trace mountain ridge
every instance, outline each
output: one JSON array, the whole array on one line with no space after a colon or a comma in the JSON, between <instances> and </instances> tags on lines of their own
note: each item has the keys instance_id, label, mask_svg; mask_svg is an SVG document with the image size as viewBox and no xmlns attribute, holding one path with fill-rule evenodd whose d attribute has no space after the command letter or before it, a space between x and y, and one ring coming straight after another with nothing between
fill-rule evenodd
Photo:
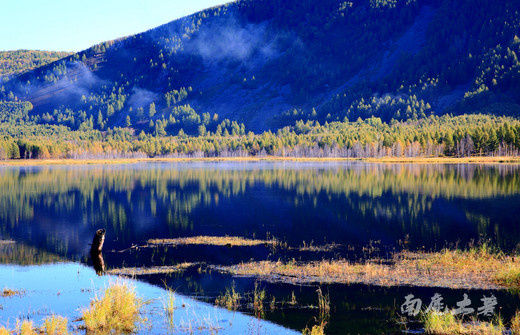
<instances>
[{"instance_id":1,"label":"mountain ridge","mask_svg":"<svg viewBox=\"0 0 520 335\"><path fill-rule=\"evenodd\" d=\"M299 120L325 122L361 119L376 116L385 121L423 118L433 114L478 112L511 116L520 116L520 64L516 55L520 50L518 9L520 2L516 0L497 7L492 1L442 0L415 1L379 0L346 2L330 0L320 2L310 1L241 0L205 10L136 35L102 43L51 64L21 75L4 84L2 100L28 100L35 108L28 114L36 121L67 126L77 130L90 119L95 129L104 130L110 127L131 125L136 131L154 132L159 121L166 134L176 135L181 129L189 134L196 134L200 125L213 132L228 127L234 122L256 132L292 126Z\"/></svg>"}]
</instances>

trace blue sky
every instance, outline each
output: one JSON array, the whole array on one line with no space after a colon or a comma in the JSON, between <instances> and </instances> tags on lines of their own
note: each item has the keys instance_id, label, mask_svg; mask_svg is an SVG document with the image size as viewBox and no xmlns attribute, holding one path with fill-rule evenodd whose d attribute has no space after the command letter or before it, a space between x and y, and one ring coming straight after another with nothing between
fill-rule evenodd
<instances>
[{"instance_id":1,"label":"blue sky","mask_svg":"<svg viewBox=\"0 0 520 335\"><path fill-rule=\"evenodd\" d=\"M2 15L0 22L0 51L23 49L62 51L80 51L101 42L138 33L193 13L206 8L228 2L223 0L72 0L0 0L0 11Z\"/></svg>"}]
</instances>

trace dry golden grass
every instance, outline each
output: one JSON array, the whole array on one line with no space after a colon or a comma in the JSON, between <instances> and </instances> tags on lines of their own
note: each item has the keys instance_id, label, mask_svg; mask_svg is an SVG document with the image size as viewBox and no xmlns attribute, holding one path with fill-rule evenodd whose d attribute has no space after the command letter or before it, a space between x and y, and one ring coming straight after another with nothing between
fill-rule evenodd
<instances>
[{"instance_id":1,"label":"dry golden grass","mask_svg":"<svg viewBox=\"0 0 520 335\"><path fill-rule=\"evenodd\" d=\"M140 275L161 274L165 274L183 271L188 268L196 265L200 263L196 263L184 262L186 263L181 263L174 266L158 266L147 268L139 268L135 267L131 268L124 268L112 269L105 272L108 274L114 275L129 276L131 277Z\"/></svg>"},{"instance_id":2,"label":"dry golden grass","mask_svg":"<svg viewBox=\"0 0 520 335\"><path fill-rule=\"evenodd\" d=\"M130 164L144 162L188 162L192 161L213 162L247 162L270 161L316 162L323 161L360 161L390 163L520 163L520 157L511 157L507 156L499 157L465 157L461 158L451 157L418 157L414 158L404 157L361 158L326 158L304 157L289 157L266 156L262 157L219 157L197 158L141 158L119 159L58 159L10 160L0 161L0 165L20 165L24 166L41 165L78 165L101 164Z\"/></svg>"},{"instance_id":3,"label":"dry golden grass","mask_svg":"<svg viewBox=\"0 0 520 335\"><path fill-rule=\"evenodd\" d=\"M203 245L226 246L230 247L235 246L245 246L268 245L274 245L278 243L275 239L271 240L249 239L241 237L227 236L196 236L194 237L188 237L169 239L151 239L146 242L150 245L172 246L181 245Z\"/></svg>"},{"instance_id":4,"label":"dry golden grass","mask_svg":"<svg viewBox=\"0 0 520 335\"><path fill-rule=\"evenodd\" d=\"M37 333L34 328L33 323L32 321L24 320L21 325L19 332L20 335L36 335Z\"/></svg>"},{"instance_id":5,"label":"dry golden grass","mask_svg":"<svg viewBox=\"0 0 520 335\"><path fill-rule=\"evenodd\" d=\"M104 296L100 298L96 297L92 300L88 309L82 309L82 318L88 333L97 333L101 334L112 333L130 332L134 331L139 320L139 311L141 306L141 302L136 295L133 287L129 287L127 283L115 282L108 287L104 292Z\"/></svg>"},{"instance_id":6,"label":"dry golden grass","mask_svg":"<svg viewBox=\"0 0 520 335\"><path fill-rule=\"evenodd\" d=\"M400 163L421 163L425 164L432 163L520 163L520 157L506 156L499 156L493 157L484 156L480 157L463 157L459 158L455 157L416 157L412 158L408 157L393 157L371 158L367 158L363 161L372 162Z\"/></svg>"},{"instance_id":7,"label":"dry golden grass","mask_svg":"<svg viewBox=\"0 0 520 335\"><path fill-rule=\"evenodd\" d=\"M494 335L502 335L505 329L502 320L499 318L490 322L480 321L475 320L470 322L463 322L463 320L449 313L438 313L432 312L426 314L424 317L424 323L425 333L430 334L471 334Z\"/></svg>"},{"instance_id":8,"label":"dry golden grass","mask_svg":"<svg viewBox=\"0 0 520 335\"><path fill-rule=\"evenodd\" d=\"M54 315L45 319L42 329L35 328L32 321L24 320L21 324L18 320L14 331L10 331L7 327L0 327L0 335L8 335L12 334L23 335L34 335L38 334L53 335L68 335L69 333L67 326L67 319L63 317Z\"/></svg>"},{"instance_id":9,"label":"dry golden grass","mask_svg":"<svg viewBox=\"0 0 520 335\"><path fill-rule=\"evenodd\" d=\"M307 262L279 262L266 261L243 263L231 266L221 266L213 267L217 270L231 273L235 275L259 277L265 280L273 282L304 283L364 283L383 286L397 286L402 285L434 287L495 289L514 286L516 282L511 283L499 279L501 273L515 273L520 272L520 264L516 263L510 258L481 248L464 251L445 250L441 252L431 253L405 252L397 253L389 263L384 263L379 260L373 260L362 263L352 263L345 260L327 260Z\"/></svg>"},{"instance_id":10,"label":"dry golden grass","mask_svg":"<svg viewBox=\"0 0 520 335\"><path fill-rule=\"evenodd\" d=\"M514 316L511 320L510 325L510 330L511 330L513 334L520 334L520 311L518 310L517 310Z\"/></svg>"},{"instance_id":11,"label":"dry golden grass","mask_svg":"<svg viewBox=\"0 0 520 335\"><path fill-rule=\"evenodd\" d=\"M325 329L326 324L327 323L323 322L322 323L315 325L310 329L309 328L305 328L302 332L303 335L324 335L325 333L324 329Z\"/></svg>"},{"instance_id":12,"label":"dry golden grass","mask_svg":"<svg viewBox=\"0 0 520 335\"><path fill-rule=\"evenodd\" d=\"M98 159L100 160L92 159L87 159L83 160L77 159L26 159L28 160L23 159L19 160L10 160L0 161L0 165L28 166L41 165L79 165L102 164L128 164L137 163L142 161L146 161L146 159Z\"/></svg>"},{"instance_id":13,"label":"dry golden grass","mask_svg":"<svg viewBox=\"0 0 520 335\"><path fill-rule=\"evenodd\" d=\"M500 269L496 276L495 280L499 285L507 287L516 289L520 289L520 269L517 265L516 267L512 267L505 269Z\"/></svg>"},{"instance_id":14,"label":"dry golden grass","mask_svg":"<svg viewBox=\"0 0 520 335\"><path fill-rule=\"evenodd\" d=\"M68 325L67 327L68 322L67 318L61 317L63 316L58 316L52 315L51 317L47 317L44 321L43 327L46 335L65 335L69 334L68 329Z\"/></svg>"}]
</instances>

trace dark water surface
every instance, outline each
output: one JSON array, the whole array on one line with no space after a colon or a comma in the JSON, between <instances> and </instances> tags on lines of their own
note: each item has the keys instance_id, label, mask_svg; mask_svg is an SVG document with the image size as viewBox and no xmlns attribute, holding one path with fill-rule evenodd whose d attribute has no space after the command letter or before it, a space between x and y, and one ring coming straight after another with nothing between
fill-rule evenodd
<instances>
[{"instance_id":1,"label":"dark water surface","mask_svg":"<svg viewBox=\"0 0 520 335\"><path fill-rule=\"evenodd\" d=\"M509 252L515 250L520 242L520 166L501 164L414 165L410 164L330 163L192 163L150 163L115 165L0 167L0 239L16 241L18 249L16 253L4 251L0 255L1 263L27 265L63 261L89 262L89 244L96 229L106 228L104 255L106 267L174 265L183 262L203 262L207 264L235 264L242 261L273 259L317 259L335 257L358 259L385 254L405 248L412 250L438 250L447 246L463 247L481 240ZM328 288L333 308L329 328L329 332L378 333L384 330L395 331L401 327L395 320L405 295L411 292L427 301L434 289L378 288L360 285L333 285ZM250 247L187 246L172 248L143 249L137 252L117 252L135 245L144 245L149 238L173 238L199 235L234 236L263 239L274 237L292 247L308 244L320 245L333 242L343 246L330 253L294 253L288 250L274 254L264 246ZM193 270L169 276L157 275L139 278L158 285L168 284L179 292L211 301L234 282L239 291L252 291L253 280ZM266 314L266 318L287 327L302 330L317 313L314 308L285 308ZM316 288L262 283L268 294L281 302L294 292L304 306L315 305ZM513 313L519 298L506 292L496 292L504 314ZM436 290L456 300L464 291ZM468 292L478 302L483 292Z\"/></svg>"}]
</instances>

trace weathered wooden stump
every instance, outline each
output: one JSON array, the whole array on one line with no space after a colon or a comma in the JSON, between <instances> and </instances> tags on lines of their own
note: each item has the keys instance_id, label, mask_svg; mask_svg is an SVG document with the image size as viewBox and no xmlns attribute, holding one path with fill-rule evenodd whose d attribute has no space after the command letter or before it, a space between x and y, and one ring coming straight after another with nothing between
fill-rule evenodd
<instances>
[{"instance_id":1,"label":"weathered wooden stump","mask_svg":"<svg viewBox=\"0 0 520 335\"><path fill-rule=\"evenodd\" d=\"M102 250L105 238L105 234L106 230L104 229L98 229L95 234L93 240L91 247L91 253L96 252L101 252Z\"/></svg>"}]
</instances>

